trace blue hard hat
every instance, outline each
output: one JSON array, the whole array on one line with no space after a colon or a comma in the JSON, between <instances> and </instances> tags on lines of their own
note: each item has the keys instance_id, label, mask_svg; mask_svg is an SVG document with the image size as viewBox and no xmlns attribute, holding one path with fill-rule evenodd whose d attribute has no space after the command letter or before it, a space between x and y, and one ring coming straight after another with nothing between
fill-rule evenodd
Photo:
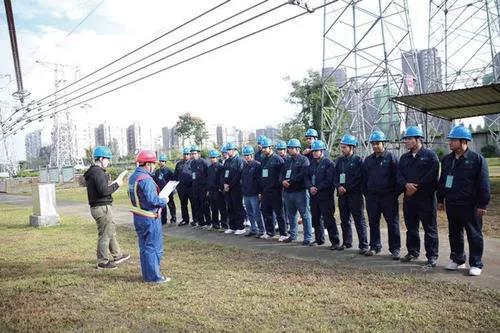
<instances>
[{"instance_id":1,"label":"blue hard hat","mask_svg":"<svg viewBox=\"0 0 500 333\"><path fill-rule=\"evenodd\" d=\"M384 133L382 131L376 130L375 132L374 130L370 136L369 141L370 143L375 142L386 142L387 140Z\"/></svg>"},{"instance_id":2,"label":"blue hard hat","mask_svg":"<svg viewBox=\"0 0 500 333\"><path fill-rule=\"evenodd\" d=\"M161 162L161 161L165 161L163 162L167 161L167 158L165 154L164 153L160 153L159 156L158 160Z\"/></svg>"},{"instance_id":3,"label":"blue hard hat","mask_svg":"<svg viewBox=\"0 0 500 333\"><path fill-rule=\"evenodd\" d=\"M287 147L286 142L280 140L276 143L275 148L279 150L285 150Z\"/></svg>"},{"instance_id":4,"label":"blue hard hat","mask_svg":"<svg viewBox=\"0 0 500 333\"><path fill-rule=\"evenodd\" d=\"M190 148L188 147L184 147L182 152L184 156L185 155L189 155L190 153Z\"/></svg>"},{"instance_id":5,"label":"blue hard hat","mask_svg":"<svg viewBox=\"0 0 500 333\"><path fill-rule=\"evenodd\" d=\"M272 146L272 142L270 138L264 137L260 144L262 147L263 148L271 147Z\"/></svg>"},{"instance_id":6,"label":"blue hard hat","mask_svg":"<svg viewBox=\"0 0 500 333\"><path fill-rule=\"evenodd\" d=\"M358 145L358 141L355 136L349 134L345 134L341 139L341 142L339 143L346 145L356 146Z\"/></svg>"},{"instance_id":7,"label":"blue hard hat","mask_svg":"<svg viewBox=\"0 0 500 333\"><path fill-rule=\"evenodd\" d=\"M112 158L112 154L110 149L108 147L104 146L98 146L94 148L93 154L94 160L99 158L101 157L110 159Z\"/></svg>"},{"instance_id":8,"label":"blue hard hat","mask_svg":"<svg viewBox=\"0 0 500 333\"><path fill-rule=\"evenodd\" d=\"M265 135L260 135L256 138L258 139L256 140L258 145L262 145L263 140L267 138L266 137Z\"/></svg>"},{"instance_id":9,"label":"blue hard hat","mask_svg":"<svg viewBox=\"0 0 500 333\"><path fill-rule=\"evenodd\" d=\"M199 147L197 147L199 146L195 144L191 146L190 151L191 152L199 152L201 151Z\"/></svg>"},{"instance_id":10,"label":"blue hard hat","mask_svg":"<svg viewBox=\"0 0 500 333\"><path fill-rule=\"evenodd\" d=\"M319 140L317 140L312 143L311 148L312 151L325 150L326 148L326 147L323 141Z\"/></svg>"},{"instance_id":11,"label":"blue hard hat","mask_svg":"<svg viewBox=\"0 0 500 333\"><path fill-rule=\"evenodd\" d=\"M423 132L421 128L417 126L409 126L405 131L404 136L403 134L403 139L405 138L414 137L418 137L422 138L424 137Z\"/></svg>"},{"instance_id":12,"label":"blue hard hat","mask_svg":"<svg viewBox=\"0 0 500 333\"><path fill-rule=\"evenodd\" d=\"M297 139L290 139L287 144L287 148L301 148L301 145L299 140Z\"/></svg>"},{"instance_id":13,"label":"blue hard hat","mask_svg":"<svg viewBox=\"0 0 500 333\"><path fill-rule=\"evenodd\" d=\"M317 138L318 136L318 132L314 129L310 128L306 130L305 137L313 137Z\"/></svg>"},{"instance_id":14,"label":"blue hard hat","mask_svg":"<svg viewBox=\"0 0 500 333\"><path fill-rule=\"evenodd\" d=\"M234 142L228 142L226 145L226 150L236 150L237 148Z\"/></svg>"},{"instance_id":15,"label":"blue hard hat","mask_svg":"<svg viewBox=\"0 0 500 333\"><path fill-rule=\"evenodd\" d=\"M245 146L242 151L243 156L252 155L256 152L254 152L254 148L250 146Z\"/></svg>"},{"instance_id":16,"label":"blue hard hat","mask_svg":"<svg viewBox=\"0 0 500 333\"><path fill-rule=\"evenodd\" d=\"M463 125L460 125L453 127L449 133L447 138L450 139L461 139L465 140L472 141L472 135L469 129L463 126Z\"/></svg>"},{"instance_id":17,"label":"blue hard hat","mask_svg":"<svg viewBox=\"0 0 500 333\"><path fill-rule=\"evenodd\" d=\"M218 150L210 150L209 155L210 158L216 158L220 157L221 154L220 153Z\"/></svg>"},{"instance_id":18,"label":"blue hard hat","mask_svg":"<svg viewBox=\"0 0 500 333\"><path fill-rule=\"evenodd\" d=\"M228 145L224 144L223 144L221 148L221 153L227 153L227 147L226 146Z\"/></svg>"}]
</instances>

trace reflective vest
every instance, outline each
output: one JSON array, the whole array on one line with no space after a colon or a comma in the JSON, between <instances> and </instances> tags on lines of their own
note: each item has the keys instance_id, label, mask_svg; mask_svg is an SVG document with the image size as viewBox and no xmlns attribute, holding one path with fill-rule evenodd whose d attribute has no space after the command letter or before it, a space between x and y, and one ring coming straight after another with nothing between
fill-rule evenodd
<instances>
[{"instance_id":1,"label":"reflective vest","mask_svg":"<svg viewBox=\"0 0 500 333\"><path fill-rule=\"evenodd\" d=\"M129 211L135 215L150 218L155 218L155 219L159 217L161 213L161 207L157 212L153 212L146 210L142 209L142 206L140 202L140 197L138 192L138 188L139 182L145 179L150 178L152 179L150 175L144 174L138 175L134 184L134 189L133 194L129 189L129 195L131 199L132 206ZM161 192L157 184L153 182L156 185L157 193Z\"/></svg>"}]
</instances>

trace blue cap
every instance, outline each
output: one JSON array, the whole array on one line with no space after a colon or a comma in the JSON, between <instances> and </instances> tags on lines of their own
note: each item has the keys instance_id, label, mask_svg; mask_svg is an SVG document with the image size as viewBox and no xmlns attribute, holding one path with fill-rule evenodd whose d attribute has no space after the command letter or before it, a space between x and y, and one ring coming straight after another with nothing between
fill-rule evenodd
<instances>
[{"instance_id":1,"label":"blue cap","mask_svg":"<svg viewBox=\"0 0 500 333\"><path fill-rule=\"evenodd\" d=\"M254 152L254 148L250 146L245 146L242 151L242 154L245 156L252 155L256 152Z\"/></svg>"},{"instance_id":2,"label":"blue cap","mask_svg":"<svg viewBox=\"0 0 500 333\"><path fill-rule=\"evenodd\" d=\"M94 149L93 154L94 159L97 159L101 157L110 159L112 158L112 154L110 149L106 146L98 146Z\"/></svg>"},{"instance_id":3,"label":"blue cap","mask_svg":"<svg viewBox=\"0 0 500 333\"><path fill-rule=\"evenodd\" d=\"M221 154L220 153L218 150L210 150L209 155L210 158L216 158L220 157Z\"/></svg>"},{"instance_id":4,"label":"blue cap","mask_svg":"<svg viewBox=\"0 0 500 333\"><path fill-rule=\"evenodd\" d=\"M234 142L228 142L226 145L226 150L236 150L237 148Z\"/></svg>"},{"instance_id":5,"label":"blue cap","mask_svg":"<svg viewBox=\"0 0 500 333\"><path fill-rule=\"evenodd\" d=\"M358 144L358 142L355 136L349 134L345 134L342 138L340 143L346 145L357 146Z\"/></svg>"},{"instance_id":6,"label":"blue cap","mask_svg":"<svg viewBox=\"0 0 500 333\"><path fill-rule=\"evenodd\" d=\"M411 126L407 128L403 136L403 138L416 137L422 138L424 137L423 132L421 128L417 126Z\"/></svg>"},{"instance_id":7,"label":"blue cap","mask_svg":"<svg viewBox=\"0 0 500 333\"><path fill-rule=\"evenodd\" d=\"M326 147L323 141L319 140L317 140L312 143L311 148L312 151L325 150L326 148Z\"/></svg>"},{"instance_id":8,"label":"blue cap","mask_svg":"<svg viewBox=\"0 0 500 333\"><path fill-rule=\"evenodd\" d=\"M301 145L299 140L294 138L292 139L290 139L287 144L287 148L301 148Z\"/></svg>"},{"instance_id":9,"label":"blue cap","mask_svg":"<svg viewBox=\"0 0 500 333\"><path fill-rule=\"evenodd\" d=\"M285 150L287 147L286 142L281 140L276 143L275 148L278 150Z\"/></svg>"},{"instance_id":10,"label":"blue cap","mask_svg":"<svg viewBox=\"0 0 500 333\"><path fill-rule=\"evenodd\" d=\"M305 137L312 137L317 138L318 136L318 132L314 129L310 128L306 130Z\"/></svg>"},{"instance_id":11,"label":"blue cap","mask_svg":"<svg viewBox=\"0 0 500 333\"><path fill-rule=\"evenodd\" d=\"M270 147L272 146L272 142L270 138L264 137L261 143L261 147L264 148Z\"/></svg>"},{"instance_id":12,"label":"blue cap","mask_svg":"<svg viewBox=\"0 0 500 333\"><path fill-rule=\"evenodd\" d=\"M463 125L459 125L452 128L448 136L448 139L461 139L465 140L472 141L472 135L469 129L463 126Z\"/></svg>"},{"instance_id":13,"label":"blue cap","mask_svg":"<svg viewBox=\"0 0 500 333\"><path fill-rule=\"evenodd\" d=\"M167 161L167 158L165 154L164 153L160 153L159 156L158 160L161 161L165 161L163 162Z\"/></svg>"},{"instance_id":14,"label":"blue cap","mask_svg":"<svg viewBox=\"0 0 500 333\"><path fill-rule=\"evenodd\" d=\"M374 130L370 136L369 141L370 143L375 142L386 142L387 140L384 133L382 131L376 130L375 132Z\"/></svg>"},{"instance_id":15,"label":"blue cap","mask_svg":"<svg viewBox=\"0 0 500 333\"><path fill-rule=\"evenodd\" d=\"M191 152L199 152L201 151L199 147L197 147L199 146L195 144L191 146L190 151Z\"/></svg>"}]
</instances>

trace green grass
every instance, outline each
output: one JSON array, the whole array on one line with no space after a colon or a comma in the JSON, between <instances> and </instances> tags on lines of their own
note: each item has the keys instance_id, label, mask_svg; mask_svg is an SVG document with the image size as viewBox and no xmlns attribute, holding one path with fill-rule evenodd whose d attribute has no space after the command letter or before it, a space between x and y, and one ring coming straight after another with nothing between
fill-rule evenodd
<instances>
[{"instance_id":1,"label":"green grass","mask_svg":"<svg viewBox=\"0 0 500 333\"><path fill-rule=\"evenodd\" d=\"M348 268L328 268L316 262L305 262L257 252L244 251L229 247L197 242L166 238L166 258L163 262L163 272L173 277L173 281L165 285L152 285L141 282L135 233L123 227L118 230L121 246L132 254L132 259L115 271L105 272L95 270L96 227L93 221L64 216L60 226L36 229L27 226L29 210L0 204L0 332L104 331L109 332L147 331L186 332L266 332L287 331L293 332L364 331L496 331L500 325L500 292L492 290L479 289L466 285L385 273L378 273Z\"/></svg>"}]
</instances>

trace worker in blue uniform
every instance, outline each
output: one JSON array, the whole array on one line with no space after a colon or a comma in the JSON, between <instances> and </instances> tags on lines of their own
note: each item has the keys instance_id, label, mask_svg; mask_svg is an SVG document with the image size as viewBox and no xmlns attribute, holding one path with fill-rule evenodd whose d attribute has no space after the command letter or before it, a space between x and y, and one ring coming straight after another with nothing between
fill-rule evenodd
<instances>
[{"instance_id":1,"label":"worker in blue uniform","mask_svg":"<svg viewBox=\"0 0 500 333\"><path fill-rule=\"evenodd\" d=\"M190 224L194 227L204 227L210 224L210 220L204 221L208 214L207 209L207 188L208 168L209 166L207 161L200 156L200 148L196 145L192 145L190 150L191 156L191 166L190 164L192 183L192 188L191 197L193 222Z\"/></svg>"},{"instance_id":2,"label":"worker in blue uniform","mask_svg":"<svg viewBox=\"0 0 500 333\"><path fill-rule=\"evenodd\" d=\"M336 159L335 164L336 176L335 174L334 183L337 190L338 202L341 224L343 244L337 250L342 250L352 247L353 239L350 217L352 216L357 234L358 242L359 254L364 254L368 251L367 228L364 213L364 203L362 193L362 167L363 161L361 157L355 154L355 149L358 144L358 140L353 136L349 134L345 134L341 139L340 146L341 156Z\"/></svg>"},{"instance_id":3,"label":"worker in blue uniform","mask_svg":"<svg viewBox=\"0 0 500 333\"><path fill-rule=\"evenodd\" d=\"M183 159L177 163L174 172L174 177L176 181L180 181L176 188L179 197L181 208L181 213L182 219L178 226L188 225L190 221L190 217L188 209L188 202L191 202L192 184L192 175L190 166L191 164L191 155L189 147L183 148Z\"/></svg>"},{"instance_id":4,"label":"worker in blue uniform","mask_svg":"<svg viewBox=\"0 0 500 333\"><path fill-rule=\"evenodd\" d=\"M210 164L208 171L207 186L208 190L211 214L211 224L213 229L227 229L227 214L226 205L223 193L223 185L221 181L223 173L223 166L218 159L222 156L218 150L212 150L209 152Z\"/></svg>"},{"instance_id":5,"label":"worker in blue uniform","mask_svg":"<svg viewBox=\"0 0 500 333\"><path fill-rule=\"evenodd\" d=\"M158 197L159 189L152 177L156 162L156 156L154 152L147 150L140 150L136 158L137 167L129 179L128 190L132 206L131 211L133 214L134 225L138 238L140 253L140 260L143 279L147 282L160 283L170 282L170 278L163 276L160 272L160 262L163 255L163 235L160 218L161 212L159 211L167 206L167 199Z\"/></svg>"},{"instance_id":6,"label":"worker in blue uniform","mask_svg":"<svg viewBox=\"0 0 500 333\"><path fill-rule=\"evenodd\" d=\"M400 260L400 237L398 197L401 191L397 182L397 174L398 164L394 155L385 149L384 144L387 140L384 133L380 131L373 131L369 139L374 152L365 159L363 165L363 176L362 189L365 196L370 230L370 250L365 253L366 256L372 256L380 252L382 248L380 232L380 218L383 213L388 228L389 248L393 260Z\"/></svg>"},{"instance_id":7,"label":"worker in blue uniform","mask_svg":"<svg viewBox=\"0 0 500 333\"><path fill-rule=\"evenodd\" d=\"M158 160L159 160L159 168L156 169L153 177L156 183L161 190L165 187L168 182L174 180L175 178L173 171L166 167L167 156L163 153L160 153ZM167 204L170 214L170 223L175 224L176 222L176 208L173 196L175 195L173 191L169 196L168 204ZM161 217L162 224L165 225L167 221L167 213L166 209L162 210Z\"/></svg>"},{"instance_id":8,"label":"worker in blue uniform","mask_svg":"<svg viewBox=\"0 0 500 333\"><path fill-rule=\"evenodd\" d=\"M254 159L259 162L261 162L263 156L262 155L262 141L267 137L263 135L259 135L257 138L257 146L255 152Z\"/></svg>"},{"instance_id":9,"label":"worker in blue uniform","mask_svg":"<svg viewBox=\"0 0 500 333\"><path fill-rule=\"evenodd\" d=\"M283 189L280 179L284 163L283 159L273 152L271 139L265 138L262 143L263 153L263 157L261 163L262 170L261 181L261 201L266 233L258 238L265 239L274 237L275 233L275 216L277 222L280 235L278 241L282 242L288 238L284 217L283 206Z\"/></svg>"},{"instance_id":10,"label":"worker in blue uniform","mask_svg":"<svg viewBox=\"0 0 500 333\"><path fill-rule=\"evenodd\" d=\"M285 162L282 170L281 179L284 190L284 196L285 206L287 210L288 221L290 222L290 236L284 242L289 243L297 239L298 233L298 222L295 218L297 211L302 219L303 231L303 240L302 245L309 246L312 241L312 229L309 202L309 194L307 188L307 179L308 169L310 164L308 158L300 154L301 146L299 139L290 139L287 144L288 152L290 156Z\"/></svg>"},{"instance_id":11,"label":"worker in blue uniform","mask_svg":"<svg viewBox=\"0 0 500 333\"><path fill-rule=\"evenodd\" d=\"M227 234L242 235L246 233L244 226L245 213L243 205L243 201L241 185L241 175L243 167L243 160L238 155L236 146L233 142L229 142L226 146L228 157L224 164L224 169L223 180L224 192L228 195L226 196L228 208L229 229L224 232Z\"/></svg>"},{"instance_id":12,"label":"worker in blue uniform","mask_svg":"<svg viewBox=\"0 0 500 333\"><path fill-rule=\"evenodd\" d=\"M449 230L449 238L451 251L449 264L445 268L449 270L456 270L465 266L466 258L464 250L464 228L467 235L469 250L469 275L478 277L482 272L483 266L482 257L484 245L482 230L482 216L487 213L486 209L490 199L490 185L487 162L482 156L470 150L467 145L472 139L471 133L465 126L455 126L450 132L448 136L451 153L443 158L441 164L441 173L439 181L437 194L438 210L445 210L447 215Z\"/></svg>"},{"instance_id":13,"label":"worker in blue uniform","mask_svg":"<svg viewBox=\"0 0 500 333\"><path fill-rule=\"evenodd\" d=\"M314 228L315 236L315 241L309 245L313 246L325 244L324 227L328 230L328 234L331 245L330 250L337 250L339 245L339 236L334 214L334 183L335 167L332 161L324 156L325 145L321 140L317 140L312 143L311 147L313 159L310 164L308 169L307 186L310 192L310 207L312 220L312 224Z\"/></svg>"},{"instance_id":14,"label":"worker in blue uniform","mask_svg":"<svg viewBox=\"0 0 500 333\"><path fill-rule=\"evenodd\" d=\"M250 237L254 236L258 238L264 234L265 234L265 229L261 213L259 195L262 192L260 188L261 184L260 178L262 172L261 163L254 159L254 149L250 146L245 146L242 151L244 162L241 178L242 193L246 212L251 225L250 230L245 236Z\"/></svg>"},{"instance_id":15,"label":"worker in blue uniform","mask_svg":"<svg viewBox=\"0 0 500 333\"><path fill-rule=\"evenodd\" d=\"M308 158L311 162L313 160L312 151L311 146L312 148L312 143L317 140L318 140L318 133L315 129L311 128L310 128L306 130L305 136L307 143L307 147L303 150L302 154Z\"/></svg>"},{"instance_id":16,"label":"worker in blue uniform","mask_svg":"<svg viewBox=\"0 0 500 333\"><path fill-rule=\"evenodd\" d=\"M400 188L404 188L403 211L404 219L407 230L406 243L408 253L400 260L403 262L409 262L418 259L420 252L420 246L419 225L421 221L424 231L424 244L426 252L427 262L427 267L435 267L437 262L439 245L438 244L438 235L436 211L436 196L437 184L439 173L439 161L437 155L431 150L424 147L422 141L424 137L422 129L417 126L411 126L406 129L403 137L403 141L408 152L401 156L398 166L398 181Z\"/></svg>"}]
</instances>

